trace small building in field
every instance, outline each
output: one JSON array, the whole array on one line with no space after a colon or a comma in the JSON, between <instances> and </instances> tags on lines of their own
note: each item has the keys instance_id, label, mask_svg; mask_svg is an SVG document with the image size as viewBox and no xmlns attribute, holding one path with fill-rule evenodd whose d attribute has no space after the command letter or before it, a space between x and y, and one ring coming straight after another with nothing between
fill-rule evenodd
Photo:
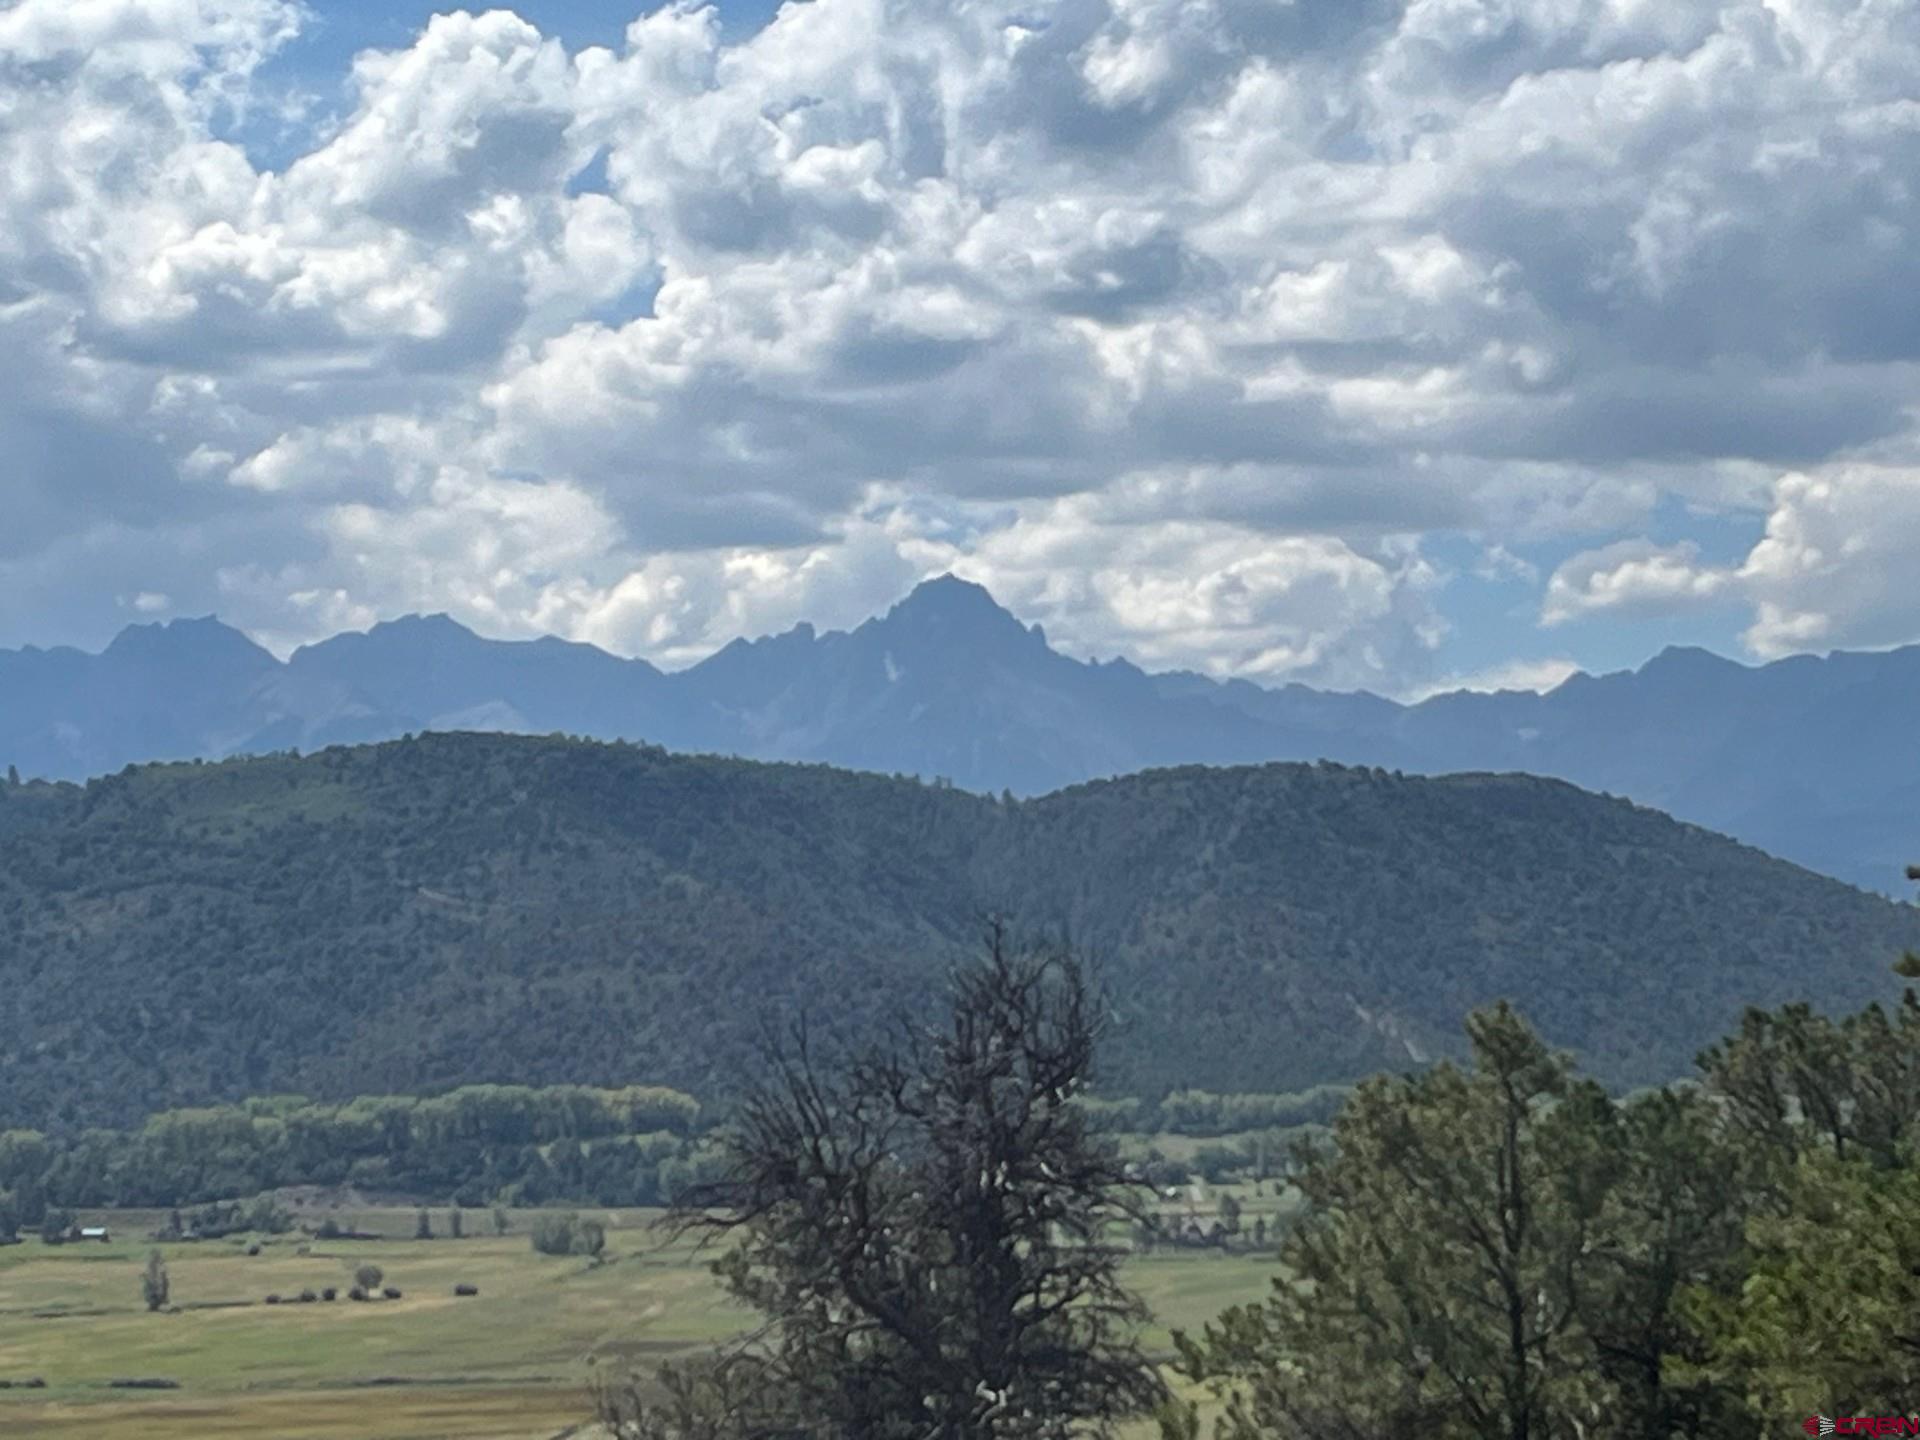
<instances>
[{"instance_id":1,"label":"small building in field","mask_svg":"<svg viewBox=\"0 0 1920 1440\"><path fill-rule=\"evenodd\" d=\"M82 1241L95 1241L103 1243L109 1243L111 1238L108 1227L104 1226L78 1228L72 1237Z\"/></svg>"}]
</instances>

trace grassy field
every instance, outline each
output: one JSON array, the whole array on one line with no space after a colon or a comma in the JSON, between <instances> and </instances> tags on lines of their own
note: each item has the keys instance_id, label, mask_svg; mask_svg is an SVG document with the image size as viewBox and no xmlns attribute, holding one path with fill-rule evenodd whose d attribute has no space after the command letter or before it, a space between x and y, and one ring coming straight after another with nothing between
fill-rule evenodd
<instances>
[{"instance_id":1,"label":"grassy field","mask_svg":"<svg viewBox=\"0 0 1920 1440\"><path fill-rule=\"evenodd\" d=\"M728 1303L690 1248L663 1246L647 1211L586 1211L609 1226L605 1261L540 1256L529 1245L530 1213L516 1213L509 1234L413 1241L414 1210L364 1210L342 1218L382 1239L326 1242L297 1235L266 1237L260 1255L247 1256L245 1239L164 1245L175 1312L150 1315L142 1304L140 1279L157 1216L135 1213L108 1215L113 1242L0 1247L0 1382L0 1435L81 1440L199 1440L230 1436L344 1440L547 1440L583 1423L589 1364L632 1365L694 1354L739 1331L750 1317ZM1148 1343L1164 1349L1171 1328L1196 1328L1227 1305L1260 1297L1274 1268L1270 1256L1165 1250L1130 1262L1129 1277L1156 1312ZM356 1266L379 1265L402 1299L356 1304L345 1299ZM328 1286L340 1291L333 1303L263 1303ZM180 1387L166 1391L112 1389L115 1379L166 1379ZM1249 1220L1276 1202L1241 1191ZM461 1282L479 1287L476 1297L454 1297ZM45 1388L20 1388L31 1376L45 1380ZM492 1227L477 1213L468 1228Z\"/></svg>"}]
</instances>

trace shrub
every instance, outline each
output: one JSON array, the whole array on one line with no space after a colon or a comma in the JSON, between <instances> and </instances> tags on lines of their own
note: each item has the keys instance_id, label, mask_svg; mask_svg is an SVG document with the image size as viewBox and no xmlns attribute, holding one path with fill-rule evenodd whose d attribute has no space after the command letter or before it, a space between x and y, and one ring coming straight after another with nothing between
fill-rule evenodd
<instances>
[{"instance_id":1,"label":"shrub","mask_svg":"<svg viewBox=\"0 0 1920 1440\"><path fill-rule=\"evenodd\" d=\"M336 1220L330 1217L322 1221L316 1232L317 1237L326 1240L337 1239L341 1233L341 1228Z\"/></svg>"},{"instance_id":2,"label":"shrub","mask_svg":"<svg viewBox=\"0 0 1920 1440\"><path fill-rule=\"evenodd\" d=\"M299 1296L300 1303L313 1303L318 1299L317 1293L310 1289L304 1289Z\"/></svg>"},{"instance_id":3,"label":"shrub","mask_svg":"<svg viewBox=\"0 0 1920 1440\"><path fill-rule=\"evenodd\" d=\"M356 1286L349 1291L349 1300L358 1302L367 1300L368 1296L366 1290L358 1286Z\"/></svg>"},{"instance_id":4,"label":"shrub","mask_svg":"<svg viewBox=\"0 0 1920 1440\"><path fill-rule=\"evenodd\" d=\"M399 1288L390 1286L384 1288L382 1292L385 1299L392 1300L397 1300L402 1298L402 1292Z\"/></svg>"},{"instance_id":5,"label":"shrub","mask_svg":"<svg viewBox=\"0 0 1920 1440\"><path fill-rule=\"evenodd\" d=\"M531 1235L532 1248L539 1253L551 1255L582 1255L597 1258L605 1248L605 1228L599 1221L581 1218L575 1211L562 1214L546 1214L538 1217Z\"/></svg>"},{"instance_id":6,"label":"shrub","mask_svg":"<svg viewBox=\"0 0 1920 1440\"><path fill-rule=\"evenodd\" d=\"M186 1218L187 1234L196 1239L216 1239L250 1232L283 1233L292 1227L291 1214L277 1205L270 1196L264 1195L245 1205L238 1202L213 1203L202 1207Z\"/></svg>"},{"instance_id":7,"label":"shrub","mask_svg":"<svg viewBox=\"0 0 1920 1440\"><path fill-rule=\"evenodd\" d=\"M336 1298L337 1292L335 1287L324 1287L321 1293L321 1298L323 1302L333 1302Z\"/></svg>"},{"instance_id":8,"label":"shrub","mask_svg":"<svg viewBox=\"0 0 1920 1440\"><path fill-rule=\"evenodd\" d=\"M564 1214L542 1214L536 1220L530 1237L533 1250L545 1255L567 1255L573 1253L574 1240L579 1221L575 1213L569 1212Z\"/></svg>"},{"instance_id":9,"label":"shrub","mask_svg":"<svg viewBox=\"0 0 1920 1440\"><path fill-rule=\"evenodd\" d=\"M1194 1156L1191 1169L1210 1184L1218 1184L1224 1181L1229 1175L1246 1165L1246 1157L1238 1150L1223 1145L1207 1145L1198 1148Z\"/></svg>"},{"instance_id":10,"label":"shrub","mask_svg":"<svg viewBox=\"0 0 1920 1440\"><path fill-rule=\"evenodd\" d=\"M262 1252L262 1246L256 1242L248 1245L245 1251L246 1255L250 1257L258 1257Z\"/></svg>"},{"instance_id":11,"label":"shrub","mask_svg":"<svg viewBox=\"0 0 1920 1440\"><path fill-rule=\"evenodd\" d=\"M479 1295L478 1286L468 1283L459 1283L454 1286L453 1294L457 1297L469 1297Z\"/></svg>"},{"instance_id":12,"label":"shrub","mask_svg":"<svg viewBox=\"0 0 1920 1440\"><path fill-rule=\"evenodd\" d=\"M358 1287L369 1292L379 1288L385 1274L379 1265L363 1264L356 1269L354 1278Z\"/></svg>"},{"instance_id":13,"label":"shrub","mask_svg":"<svg viewBox=\"0 0 1920 1440\"><path fill-rule=\"evenodd\" d=\"M278 1305L282 1298L276 1293L270 1293L265 1298L266 1305Z\"/></svg>"}]
</instances>

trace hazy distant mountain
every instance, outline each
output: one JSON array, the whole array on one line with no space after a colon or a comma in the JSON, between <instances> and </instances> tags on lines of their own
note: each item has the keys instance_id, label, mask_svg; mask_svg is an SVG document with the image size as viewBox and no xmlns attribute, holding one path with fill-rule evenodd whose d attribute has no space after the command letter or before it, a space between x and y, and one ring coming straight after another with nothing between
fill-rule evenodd
<instances>
[{"instance_id":1,"label":"hazy distant mountain","mask_svg":"<svg viewBox=\"0 0 1920 1440\"><path fill-rule=\"evenodd\" d=\"M1527 776L1395 777L1379 769L1294 765L1162 769L1018 802L821 766L773 765L544 738L461 734L205 766L147 766L85 786L0 785L0 1037L0 1085L11 1123L135 1122L150 1108L288 1090L328 1096L489 1081L675 1084L713 1098L738 1080L761 1018L809 1008L821 1024L857 1030L900 1008L922 1008L948 962L976 952L981 916L997 909L1031 931L1069 934L1098 958L1117 1024L1101 1080L1108 1091L1158 1097L1168 1086L1287 1090L1415 1064L1455 1048L1467 1009L1506 996L1603 1078L1622 1085L1674 1077L1747 1006L1806 999L1843 1011L1896 990L1888 962L1920 939L1920 914L1630 804Z\"/></svg>"},{"instance_id":2,"label":"hazy distant mountain","mask_svg":"<svg viewBox=\"0 0 1920 1440\"><path fill-rule=\"evenodd\" d=\"M1920 713L1920 649L1790 659L1754 669L1693 649L1669 649L1635 672L1572 678L1551 693L1449 693L1409 707L1376 696L1216 681L1190 672L1150 675L1124 660L1088 664L1061 655L973 584L942 577L851 632L816 632L812 626L733 645L676 674L553 638L521 643L484 640L444 616L406 618L302 648L283 664L214 619L130 627L99 656L67 649L0 652L0 758L30 775L77 779L148 759L206 757L367 741L430 730L518 731L651 740L673 748L942 777L965 789L1036 794L1075 782L1169 764L1328 759L1421 773L1509 769L1557 777L1669 811L1811 867L1882 891L1898 887L1903 864L1920 856L1920 754L1910 737L1910 717Z\"/></svg>"}]
</instances>

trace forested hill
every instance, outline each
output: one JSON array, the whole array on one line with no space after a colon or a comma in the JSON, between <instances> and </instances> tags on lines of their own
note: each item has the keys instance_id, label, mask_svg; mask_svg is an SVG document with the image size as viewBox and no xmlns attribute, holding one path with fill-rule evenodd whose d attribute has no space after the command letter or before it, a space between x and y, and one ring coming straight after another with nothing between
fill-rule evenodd
<instances>
[{"instance_id":1,"label":"forested hill","mask_svg":"<svg viewBox=\"0 0 1920 1440\"><path fill-rule=\"evenodd\" d=\"M1118 1014L1103 1089L1289 1090L1417 1061L1449 1046L1467 1007L1506 995L1605 1078L1622 1084L1675 1076L1746 1006L1803 997L1839 1009L1888 993L1890 957L1920 939L1915 913L1643 809L1528 776L1399 777L1377 770L1295 765L1155 771L1018 802L829 768L675 756L651 747L494 735L437 735L313 755L137 768L84 786L0 785L0 1125L127 1122L156 1107L283 1090L326 1096L492 1081L667 1084L723 1096L767 1017L810 1011L845 1028L927 1001L945 965L970 952L988 910L1071 936L1098 954Z\"/></svg>"},{"instance_id":2,"label":"forested hill","mask_svg":"<svg viewBox=\"0 0 1920 1440\"><path fill-rule=\"evenodd\" d=\"M1172 765L1328 760L1433 775L1470 771L1524 771L1627 797L1871 890L1900 895L1920 792L1907 718L1920 702L1920 645L1883 653L1801 655L1750 668L1696 649L1664 651L1634 672L1573 676L1550 692L1446 693L1406 706L1375 696L1228 682L1193 673L1151 674L1122 658L1094 664L1061 653L978 586L946 576L925 582L885 612L845 632L800 625L785 634L735 642L692 667L669 673L574 642L485 640L444 616L403 618L301 648L284 662L213 618L131 626L97 656L66 648L0 650L0 773L81 780L137 763L364 744L432 730L576 735L662 744L672 749L943 778L983 794L1037 795L1084 781Z\"/></svg>"}]
</instances>

